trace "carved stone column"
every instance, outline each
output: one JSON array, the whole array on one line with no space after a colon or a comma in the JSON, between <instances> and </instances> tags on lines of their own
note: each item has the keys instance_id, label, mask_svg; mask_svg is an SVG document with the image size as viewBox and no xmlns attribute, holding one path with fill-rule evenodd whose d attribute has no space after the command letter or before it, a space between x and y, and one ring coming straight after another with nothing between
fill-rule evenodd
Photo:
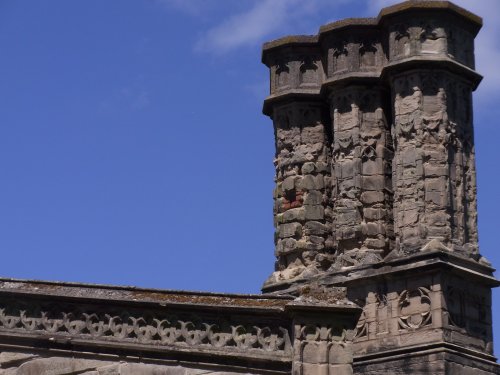
<instances>
[{"instance_id":1,"label":"carved stone column","mask_svg":"<svg viewBox=\"0 0 500 375\"><path fill-rule=\"evenodd\" d=\"M392 89L394 120L393 132L395 148L393 167L395 227L397 251L402 255L420 251L454 251L478 259L477 216L474 147L472 117L472 92L478 84L479 76L473 71L448 58L453 42L448 36L453 35L452 26L443 21L439 27L437 19L430 19L418 26L404 28L400 25L392 31L391 48L395 62L386 71L397 71L389 75ZM401 61L401 54L418 55L420 69L401 68L409 63ZM473 59L463 57L473 66ZM453 50L457 52L458 45L454 45ZM468 55L462 51L457 56ZM404 39L407 47L401 47ZM473 47L464 44L464 49ZM438 59L439 55L447 56Z\"/></svg>"},{"instance_id":2,"label":"carved stone column","mask_svg":"<svg viewBox=\"0 0 500 375\"><path fill-rule=\"evenodd\" d=\"M391 247L393 234L392 217L392 190L391 173L392 143L384 109L387 108L384 96L385 92L382 88L354 85L347 88L333 90L330 99L333 135L332 174L332 201L334 213L334 226L336 253L336 268L378 262L385 256Z\"/></svg>"},{"instance_id":3,"label":"carved stone column","mask_svg":"<svg viewBox=\"0 0 500 375\"><path fill-rule=\"evenodd\" d=\"M329 141L325 128L325 113L322 104L311 102L295 102L282 105L276 105L272 114L276 135L276 157L275 161L276 171L275 209L277 272L277 280L288 280L296 277L307 271L315 273L317 268L330 266L329 256L332 243L328 222L331 215L329 200Z\"/></svg>"},{"instance_id":4,"label":"carved stone column","mask_svg":"<svg viewBox=\"0 0 500 375\"><path fill-rule=\"evenodd\" d=\"M265 101L264 112L272 118L275 132L276 156L274 161L276 169L276 187L274 192L275 242L276 268L266 284L274 284L291 280L300 277L305 278L327 269L332 264L333 244L331 232L332 211L330 201L330 153L331 136L329 132L327 107L322 100L319 91L322 78L322 64L315 38L299 37L296 39L272 42L265 47L263 58L271 72L271 94Z\"/></svg>"}]
</instances>

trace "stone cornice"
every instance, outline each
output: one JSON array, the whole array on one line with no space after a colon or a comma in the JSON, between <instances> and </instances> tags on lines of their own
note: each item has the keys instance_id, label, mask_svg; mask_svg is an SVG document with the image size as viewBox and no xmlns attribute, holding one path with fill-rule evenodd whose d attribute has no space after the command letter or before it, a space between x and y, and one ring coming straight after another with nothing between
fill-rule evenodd
<instances>
[{"instance_id":1,"label":"stone cornice","mask_svg":"<svg viewBox=\"0 0 500 375\"><path fill-rule=\"evenodd\" d=\"M263 45L262 60L266 64L266 58L269 52L277 48L293 46L314 46L327 33L339 31L345 29L364 27L382 27L384 22L388 19L394 16L403 15L413 12L433 10L434 11L445 11L450 12L462 18L472 26L476 35L482 26L483 22L482 18L467 10L451 2L447 1L410 0L405 2L384 8L380 11L377 17L361 18L348 18L341 20L332 22L321 26L317 35L290 35L268 42Z\"/></svg>"},{"instance_id":2,"label":"stone cornice","mask_svg":"<svg viewBox=\"0 0 500 375\"><path fill-rule=\"evenodd\" d=\"M493 274L495 269L488 265L479 263L467 257L450 252L436 251L430 251L428 252L421 252L401 258L388 256L386 260L373 264L348 267L341 270L334 270L307 278L299 278L263 286L263 292L270 296L274 291L278 291L282 295L285 293L296 293L302 286L312 282L328 285L343 285L346 281L350 284L357 283L364 283L367 279L391 277L398 274L422 273L428 270L443 269L449 270L453 273L466 276L467 279L474 279L477 283L491 287L500 287L500 281L495 278Z\"/></svg>"},{"instance_id":3,"label":"stone cornice","mask_svg":"<svg viewBox=\"0 0 500 375\"><path fill-rule=\"evenodd\" d=\"M453 13L462 18L474 28L476 33L479 31L483 24L482 18L471 12L449 1L423 0L411 0L381 9L377 18L378 23L382 22L386 19L392 16L400 15L415 11L431 10L433 11L442 10Z\"/></svg>"}]
</instances>

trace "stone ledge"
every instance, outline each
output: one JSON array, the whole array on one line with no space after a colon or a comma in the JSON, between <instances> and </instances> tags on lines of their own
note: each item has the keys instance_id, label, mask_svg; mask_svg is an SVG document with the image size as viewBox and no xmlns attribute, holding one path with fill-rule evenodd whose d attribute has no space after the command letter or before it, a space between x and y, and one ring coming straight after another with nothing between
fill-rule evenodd
<instances>
[{"instance_id":1,"label":"stone ledge","mask_svg":"<svg viewBox=\"0 0 500 375\"><path fill-rule=\"evenodd\" d=\"M191 308L198 306L202 308L221 307L232 309L245 308L282 310L293 297L279 296L268 296L244 294L229 294L202 292L165 290L120 286L78 283L58 282L4 278L0 278L0 294L23 294L35 296L55 296L63 298L87 300L118 302L125 302L133 305L146 304L165 306L187 306Z\"/></svg>"},{"instance_id":2,"label":"stone ledge","mask_svg":"<svg viewBox=\"0 0 500 375\"><path fill-rule=\"evenodd\" d=\"M481 264L464 256L457 255L451 252L435 251L428 251L410 255L402 258L388 258L378 263L349 267L338 270L332 270L319 275L315 275L309 278L299 278L271 284L265 284L262 288L264 295L283 295L287 293L296 293L302 285L312 282L319 282L320 284L339 285L345 282L353 283L360 282L366 279L378 278L382 278L400 273L405 273L411 270L420 270L438 267L445 267L455 272L465 274L483 284L490 287L496 287L500 286L500 281L495 278L493 274L495 269L487 265Z\"/></svg>"},{"instance_id":3,"label":"stone ledge","mask_svg":"<svg viewBox=\"0 0 500 375\"><path fill-rule=\"evenodd\" d=\"M468 349L444 342L425 345L413 346L402 349L395 349L362 355L354 355L354 368L358 367L379 364L385 366L390 362L401 360L408 360L408 358L416 358L425 356L440 355L452 355L461 357L464 362L471 363L479 363L483 366L490 367L491 370L500 372L500 366L496 361L495 356L488 356L483 353Z\"/></svg>"}]
</instances>

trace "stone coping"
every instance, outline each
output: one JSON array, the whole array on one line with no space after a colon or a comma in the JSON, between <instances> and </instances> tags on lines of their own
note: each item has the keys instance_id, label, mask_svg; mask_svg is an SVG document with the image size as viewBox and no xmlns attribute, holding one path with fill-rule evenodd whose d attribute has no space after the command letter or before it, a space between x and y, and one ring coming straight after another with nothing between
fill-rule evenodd
<instances>
[{"instance_id":1,"label":"stone coping","mask_svg":"<svg viewBox=\"0 0 500 375\"><path fill-rule=\"evenodd\" d=\"M500 365L494 362L497 360L494 356L485 354L481 352L468 348L465 348L443 341L442 342L430 343L423 345L416 345L398 349L392 349L375 353L367 353L359 354L354 356L354 362L358 365L367 364L382 363L387 362L388 358L392 360L408 358L409 355L422 355L434 353L446 353L457 354L468 359L483 362L486 364L494 367L500 369Z\"/></svg>"},{"instance_id":2,"label":"stone coping","mask_svg":"<svg viewBox=\"0 0 500 375\"><path fill-rule=\"evenodd\" d=\"M125 286L116 286L80 283L57 282L34 280L26 280L7 278L0 278L0 294L12 293L39 296L52 296L121 302L140 303L152 303L164 306L171 305L194 305L230 308L243 308L276 309L282 310L294 298L285 296L266 296L254 294L235 294L183 291L154 289Z\"/></svg>"},{"instance_id":3,"label":"stone coping","mask_svg":"<svg viewBox=\"0 0 500 375\"><path fill-rule=\"evenodd\" d=\"M264 43L263 50L269 50L278 47L285 46L302 46L300 45L307 46L316 45L318 42L318 35L291 35L280 38Z\"/></svg>"}]
</instances>

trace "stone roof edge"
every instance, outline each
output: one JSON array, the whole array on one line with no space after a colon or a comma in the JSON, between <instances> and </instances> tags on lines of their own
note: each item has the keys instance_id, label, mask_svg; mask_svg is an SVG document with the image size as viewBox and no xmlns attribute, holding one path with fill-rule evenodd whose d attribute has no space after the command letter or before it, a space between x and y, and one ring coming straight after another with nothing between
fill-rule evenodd
<instances>
[{"instance_id":1,"label":"stone roof edge","mask_svg":"<svg viewBox=\"0 0 500 375\"><path fill-rule=\"evenodd\" d=\"M0 278L0 295L6 296L10 295L23 299L29 297L59 300L67 300L101 304L105 303L120 304L128 304L136 306L160 306L178 309L193 308L207 310L224 310L265 312L276 311L282 311L287 304L295 299L290 296L243 295L233 294L192 292L178 291L165 291L165 290L90 284L53 282L34 280L21 280Z\"/></svg>"},{"instance_id":2,"label":"stone roof edge","mask_svg":"<svg viewBox=\"0 0 500 375\"><path fill-rule=\"evenodd\" d=\"M97 289L112 291L123 292L138 292L171 295L201 296L214 297L225 297L247 299L263 299L290 300L292 297L272 295L274 296L268 296L260 294L241 294L216 292L192 291L165 289L118 285L71 282L65 282L41 280L36 280L12 278L0 277L0 289L2 289L6 282L36 288L37 286L59 288L65 287L70 288L85 288L99 290Z\"/></svg>"}]
</instances>

